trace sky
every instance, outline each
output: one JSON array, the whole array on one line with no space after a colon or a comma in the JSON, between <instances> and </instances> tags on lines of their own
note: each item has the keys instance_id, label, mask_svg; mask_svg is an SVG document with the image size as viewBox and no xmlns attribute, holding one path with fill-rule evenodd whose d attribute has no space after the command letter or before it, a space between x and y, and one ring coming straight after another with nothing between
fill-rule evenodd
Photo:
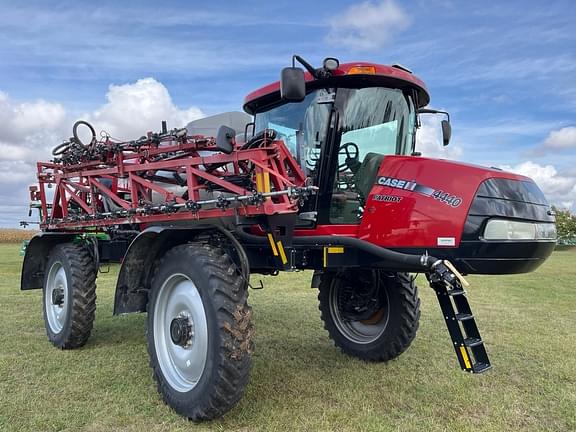
<instances>
[{"instance_id":1,"label":"sky","mask_svg":"<svg viewBox=\"0 0 576 432\"><path fill-rule=\"evenodd\" d=\"M450 111L453 131L451 145L441 148L438 120L426 120L419 134L417 148L426 155L503 168L533 177L553 204L576 211L576 10L575 0L462 2L453 0L291 1L113 1L0 1L0 227L18 227L18 220L27 220L28 185L35 182L35 161L50 159L50 149L71 135L72 122L81 118L119 138L130 139L159 128L160 120L168 120L169 127L182 126L195 119L224 111L241 110L245 94L278 78L281 68L289 65L294 52L319 65L324 57L333 56L344 62L366 61L407 66L428 84L432 107Z\"/></svg>"}]
</instances>

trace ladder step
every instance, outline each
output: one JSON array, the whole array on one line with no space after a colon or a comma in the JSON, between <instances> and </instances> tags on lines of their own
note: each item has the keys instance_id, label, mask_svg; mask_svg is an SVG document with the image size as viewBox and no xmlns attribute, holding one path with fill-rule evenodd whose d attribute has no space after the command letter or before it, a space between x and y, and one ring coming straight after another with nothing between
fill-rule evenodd
<instances>
[{"instance_id":1,"label":"ladder step","mask_svg":"<svg viewBox=\"0 0 576 432\"><path fill-rule=\"evenodd\" d=\"M491 369L491 365L486 363L482 363L478 362L473 365L473 373L482 373L490 369Z\"/></svg>"},{"instance_id":2,"label":"ladder step","mask_svg":"<svg viewBox=\"0 0 576 432\"><path fill-rule=\"evenodd\" d=\"M473 314L465 313L459 313L454 315L458 321L463 321L470 320L474 318Z\"/></svg>"},{"instance_id":3,"label":"ladder step","mask_svg":"<svg viewBox=\"0 0 576 432\"><path fill-rule=\"evenodd\" d=\"M448 290L447 292L449 296L455 296L462 295L466 294L466 291L462 289L451 289L453 290Z\"/></svg>"},{"instance_id":4,"label":"ladder step","mask_svg":"<svg viewBox=\"0 0 576 432\"><path fill-rule=\"evenodd\" d=\"M464 339L464 344L466 347L470 347L470 348L478 346L482 344L484 344L483 343L482 339L478 338L469 337L469 338Z\"/></svg>"},{"instance_id":5,"label":"ladder step","mask_svg":"<svg viewBox=\"0 0 576 432\"><path fill-rule=\"evenodd\" d=\"M472 312L463 288L458 282L443 283L436 281L430 277L429 279L431 287L436 291L439 304L458 359L462 369L468 372L477 373L481 373L486 371L491 368L490 361L485 346L478 329Z\"/></svg>"}]
</instances>

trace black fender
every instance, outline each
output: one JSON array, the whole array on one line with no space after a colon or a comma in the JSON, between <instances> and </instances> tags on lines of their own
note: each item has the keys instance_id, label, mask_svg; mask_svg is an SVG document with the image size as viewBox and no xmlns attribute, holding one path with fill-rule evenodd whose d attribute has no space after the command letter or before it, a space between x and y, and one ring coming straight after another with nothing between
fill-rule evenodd
<instances>
[{"instance_id":1,"label":"black fender","mask_svg":"<svg viewBox=\"0 0 576 432\"><path fill-rule=\"evenodd\" d=\"M320 270L315 270L311 281L311 288L315 288L317 289L319 288L322 276L324 273L324 271Z\"/></svg>"},{"instance_id":2,"label":"black fender","mask_svg":"<svg viewBox=\"0 0 576 432\"><path fill-rule=\"evenodd\" d=\"M114 315L147 311L148 296L154 271L155 263L165 252L177 245L209 238L210 235L219 234L231 238L231 234L221 226L209 224L181 227L175 226L152 226L141 232L130 244L122 262L116 286L114 308ZM232 236L232 241L235 254L241 261L238 265L247 265L241 257L246 255L241 245Z\"/></svg>"},{"instance_id":3,"label":"black fender","mask_svg":"<svg viewBox=\"0 0 576 432\"><path fill-rule=\"evenodd\" d=\"M44 274L46 265L50 252L56 245L73 241L78 235L78 233L70 232L40 232L33 237L29 242L26 248L21 275L21 290L25 290L38 289L42 288L44 281Z\"/></svg>"}]
</instances>

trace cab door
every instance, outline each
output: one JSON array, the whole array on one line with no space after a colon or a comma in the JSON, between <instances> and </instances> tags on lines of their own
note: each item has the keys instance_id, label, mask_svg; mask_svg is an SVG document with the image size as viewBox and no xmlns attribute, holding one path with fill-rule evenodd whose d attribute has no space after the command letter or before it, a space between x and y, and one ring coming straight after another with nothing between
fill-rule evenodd
<instances>
[{"instance_id":1,"label":"cab door","mask_svg":"<svg viewBox=\"0 0 576 432\"><path fill-rule=\"evenodd\" d=\"M348 89L340 88L335 101L336 123L332 133L333 148L338 150L329 155L329 151L324 152L331 161L325 172L332 181L326 184L324 194L330 197L323 202L324 214L323 223L340 225L359 224L363 216L364 206L377 177L378 171L386 155L409 154L412 149L414 118L415 114L411 101L401 90L379 87Z\"/></svg>"}]
</instances>

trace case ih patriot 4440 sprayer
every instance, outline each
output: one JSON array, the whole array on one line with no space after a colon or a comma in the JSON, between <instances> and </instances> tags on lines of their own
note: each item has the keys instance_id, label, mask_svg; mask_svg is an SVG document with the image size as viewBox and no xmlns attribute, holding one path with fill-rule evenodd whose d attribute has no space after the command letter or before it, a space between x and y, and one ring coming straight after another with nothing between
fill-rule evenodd
<instances>
[{"instance_id":1,"label":"case ih patriot 4440 sprayer","mask_svg":"<svg viewBox=\"0 0 576 432\"><path fill-rule=\"evenodd\" d=\"M120 262L113 313L147 312L149 360L162 397L178 413L197 421L222 416L241 398L249 377L254 333L247 299L250 273L276 274L280 271L313 270L312 286L319 289L320 316L333 342L346 353L364 360L384 362L395 358L408 348L416 334L420 314L417 287L409 273L424 273L437 296L461 369L475 373L486 371L491 365L464 290L467 284L461 274L503 274L529 272L541 265L554 248L556 235L554 216L541 192L532 179L494 169L420 157L414 150L420 114L445 113L425 108L430 99L424 83L403 67L363 63L340 64L330 57L317 69L295 55L292 67L283 69L280 80L248 95L243 108L255 119L246 125L242 142L231 127L221 126L215 137L192 134L183 129L150 133L135 141L119 142L105 135L98 141L91 125L77 121L73 138L54 149L54 161L37 163L38 185L30 187L32 206L39 208L42 232L29 242L24 260L21 285L22 290L42 288L44 320L49 340L58 348L71 349L86 344L95 318L96 278L101 263ZM93 139L81 141L77 128L90 128ZM445 145L450 138L450 123L441 121ZM307 71L294 66L294 60L302 64Z\"/></svg>"}]
</instances>

